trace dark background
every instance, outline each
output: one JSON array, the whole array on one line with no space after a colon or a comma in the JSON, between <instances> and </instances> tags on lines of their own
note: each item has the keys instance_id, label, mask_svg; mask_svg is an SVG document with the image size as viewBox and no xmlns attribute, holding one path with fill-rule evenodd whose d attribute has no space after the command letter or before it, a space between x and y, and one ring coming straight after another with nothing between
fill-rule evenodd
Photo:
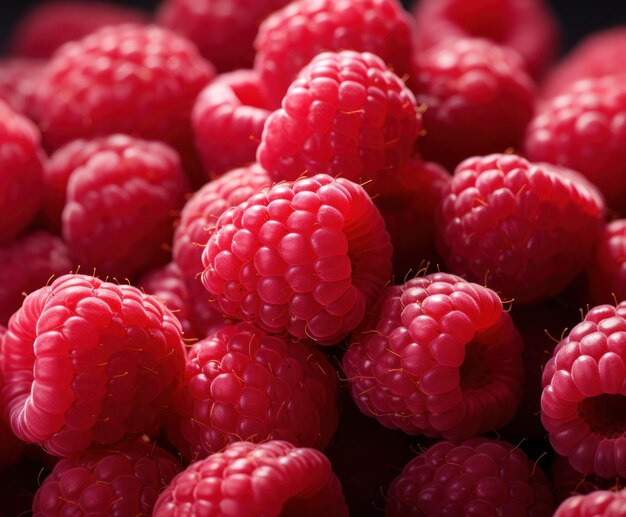
<instances>
[{"instance_id":1,"label":"dark background","mask_svg":"<svg viewBox=\"0 0 626 517\"><path fill-rule=\"evenodd\" d=\"M626 3L622 0L547 0L559 18L563 29L563 52L571 47L583 36L595 30L616 25L622 23L626 24ZM0 0L0 48L3 48L10 34L11 29L19 18L30 6L41 2L41 0ZM149 11L155 8L162 0L108 0L120 4L139 7ZM407 6L411 4L411 0L403 0L403 4ZM83 0L87 3L91 0Z\"/></svg>"}]
</instances>

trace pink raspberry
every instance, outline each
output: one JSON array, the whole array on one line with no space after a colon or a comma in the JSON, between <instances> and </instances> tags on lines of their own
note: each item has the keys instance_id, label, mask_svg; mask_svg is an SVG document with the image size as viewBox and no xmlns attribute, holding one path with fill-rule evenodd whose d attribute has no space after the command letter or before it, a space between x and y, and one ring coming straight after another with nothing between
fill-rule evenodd
<instances>
[{"instance_id":1,"label":"pink raspberry","mask_svg":"<svg viewBox=\"0 0 626 517\"><path fill-rule=\"evenodd\" d=\"M57 463L50 474L45 479L35 495L33 503L33 515L39 517L59 517L67 515L109 515L113 516L150 515L159 494L168 483L182 470L181 464L169 453L153 444L145 443L121 443L103 450L87 451L77 458L66 458Z\"/></svg>"},{"instance_id":2,"label":"pink raspberry","mask_svg":"<svg viewBox=\"0 0 626 517\"><path fill-rule=\"evenodd\" d=\"M589 264L587 270L587 280L589 298L592 304L599 304L626 301L626 219L619 219L610 222L604 228L599 245L592 260Z\"/></svg>"},{"instance_id":3,"label":"pink raspberry","mask_svg":"<svg viewBox=\"0 0 626 517\"><path fill-rule=\"evenodd\" d=\"M533 164L518 156L502 154L494 154L489 156L469 158L458 166L437 212L438 247L446 265L452 272L466 276L469 280L484 283L504 296L520 303L535 302L555 295L565 287L586 267L599 240L604 212L603 200L594 187L577 174L544 164Z\"/></svg>"},{"instance_id":4,"label":"pink raspberry","mask_svg":"<svg viewBox=\"0 0 626 517\"><path fill-rule=\"evenodd\" d=\"M624 75L602 77L578 81L560 94L542 105L528 126L524 144L525 153L529 160L553 163L576 170L584 175L602 191L610 206L619 211L626 207L626 182L622 181L626 173L626 124L622 123L626 115L626 84Z\"/></svg>"},{"instance_id":5,"label":"pink raspberry","mask_svg":"<svg viewBox=\"0 0 626 517\"><path fill-rule=\"evenodd\" d=\"M543 372L542 383L544 387L541 400L542 421L549 434L550 442L557 453L566 457L574 468L584 474L593 473L602 477L626 476L626 421L624 409L626 396L626 301L616 306L606 305L596 306L589 311L582 322L575 326L555 349Z\"/></svg>"},{"instance_id":6,"label":"pink raspberry","mask_svg":"<svg viewBox=\"0 0 626 517\"><path fill-rule=\"evenodd\" d=\"M38 231L27 235L7 245L0 248L0 311L0 324L7 324L12 314L20 308L24 299L24 293L29 293L44 286L55 275L61 275L69 273L73 267L67 246L60 238L43 231Z\"/></svg>"},{"instance_id":7,"label":"pink raspberry","mask_svg":"<svg viewBox=\"0 0 626 517\"><path fill-rule=\"evenodd\" d=\"M291 82L295 79L298 72L320 52L350 50L375 54L401 78L411 71L413 48L413 26L411 18L403 9L398 0L296 0L269 16L261 25L255 41L257 52L254 66L259 72L264 93L271 107L278 107ZM331 95L330 103L334 103L336 86L326 93ZM361 106L345 108L353 112ZM322 118L325 111L322 106L319 114ZM356 80L361 83L361 73ZM327 97L319 100L328 101Z\"/></svg>"},{"instance_id":8,"label":"pink raspberry","mask_svg":"<svg viewBox=\"0 0 626 517\"><path fill-rule=\"evenodd\" d=\"M418 60L415 91L418 104L426 107L423 114L424 134L419 141L420 154L426 159L440 163L452 170L463 159L473 156L504 151L511 147L520 148L526 127L533 116L535 87L531 79L526 73L519 55L511 49L498 46L487 40L479 39L460 38L446 40L421 54Z\"/></svg>"},{"instance_id":9,"label":"pink raspberry","mask_svg":"<svg viewBox=\"0 0 626 517\"><path fill-rule=\"evenodd\" d=\"M64 43L80 39L105 26L127 23L145 23L148 19L148 15L140 11L105 1L59 0L54 0L35 4L28 10L26 14L13 29L9 45L13 54L20 56L45 59L50 57Z\"/></svg>"},{"instance_id":10,"label":"pink raspberry","mask_svg":"<svg viewBox=\"0 0 626 517\"><path fill-rule=\"evenodd\" d=\"M36 88L43 70L45 61L36 59L16 58L8 58L0 60L0 98L6 102L13 110L31 118L32 114L32 105L34 101Z\"/></svg>"},{"instance_id":11,"label":"pink raspberry","mask_svg":"<svg viewBox=\"0 0 626 517\"><path fill-rule=\"evenodd\" d=\"M255 161L256 150L261 139L264 124L270 113L262 101L258 74L251 70L241 70L221 75L201 92L196 100L192 113L192 122L195 144L204 166L206 172L209 177L220 176L231 168L243 166Z\"/></svg>"},{"instance_id":12,"label":"pink raspberry","mask_svg":"<svg viewBox=\"0 0 626 517\"><path fill-rule=\"evenodd\" d=\"M367 182L376 179L378 175L389 175L407 160L421 128L421 115L417 109L414 96L401 79L388 69L383 61L373 54L344 51L336 53L325 52L316 56L291 85L283 100L282 108L272 113L264 126L261 143L257 152L258 162L277 180L293 180L303 175L321 173L342 176L353 181Z\"/></svg>"},{"instance_id":13,"label":"pink raspberry","mask_svg":"<svg viewBox=\"0 0 626 517\"><path fill-rule=\"evenodd\" d=\"M164 0L157 14L157 18L160 24L179 33L197 45L201 54L213 63L221 71L252 67L254 58L253 42L259 26L263 19L276 10L287 4L290 0L229 0L225 2L221 0Z\"/></svg>"},{"instance_id":14,"label":"pink raspberry","mask_svg":"<svg viewBox=\"0 0 626 517\"><path fill-rule=\"evenodd\" d=\"M170 255L164 247L172 242L174 211L182 206L187 183L178 155L166 144L141 140L123 135L114 135L88 148L93 154L71 155L75 147L69 152L69 161L82 162L68 175L66 192L67 196L62 216L63 235L73 258L88 271L95 267L98 274L115 276L120 279L133 276L138 272L166 262ZM56 169L60 174L50 180L60 185L70 167Z\"/></svg>"},{"instance_id":15,"label":"pink raspberry","mask_svg":"<svg viewBox=\"0 0 626 517\"><path fill-rule=\"evenodd\" d=\"M130 436L137 436L152 430L170 404L174 392L182 380L185 360L180 324L173 314L154 298L129 285L118 285L102 281L97 278L77 274L61 276L50 284L28 295L22 306L10 320L8 330L2 342L2 373L4 385L0 395L2 406L14 432L22 440L42 445L48 452L60 456L74 456L94 444L110 445Z\"/></svg>"},{"instance_id":16,"label":"pink raspberry","mask_svg":"<svg viewBox=\"0 0 626 517\"><path fill-rule=\"evenodd\" d=\"M540 78L557 55L560 37L560 30L557 20L545 0L435 0L421 0L415 3L414 13L416 21L417 50L423 51L448 38L479 37L491 40L499 45L512 48L522 57L529 74L535 78Z\"/></svg>"},{"instance_id":17,"label":"pink raspberry","mask_svg":"<svg viewBox=\"0 0 626 517\"><path fill-rule=\"evenodd\" d=\"M555 512L554 517L594 517L598 516L609 517L620 517L626 514L626 488L619 490L599 490L586 495L578 495L570 497L559 506Z\"/></svg>"},{"instance_id":18,"label":"pink raspberry","mask_svg":"<svg viewBox=\"0 0 626 517\"><path fill-rule=\"evenodd\" d=\"M287 442L275 440L260 444L237 442L227 446L225 450L193 464L180 474L175 477L159 498L154 508L153 517L181 517L191 515L261 515L269 517L288 516L304 516L347 517L348 513L339 481L333 472L330 462L320 451L308 448L298 448Z\"/></svg>"},{"instance_id":19,"label":"pink raspberry","mask_svg":"<svg viewBox=\"0 0 626 517\"><path fill-rule=\"evenodd\" d=\"M298 338L310 337L322 344L336 344L359 324L391 275L391 244L382 217L363 187L348 180L321 174L292 182L279 183L252 196L245 202L222 213L203 253L202 283L217 299L223 312L227 315L258 324L265 331L278 333L286 331Z\"/></svg>"},{"instance_id":20,"label":"pink raspberry","mask_svg":"<svg viewBox=\"0 0 626 517\"><path fill-rule=\"evenodd\" d=\"M425 515L476 516L518 516L551 517L554 509L554 503L548 482L540 467L530 460L519 447L503 441L492 441L481 437L459 443L444 441L436 443L407 464L400 475L393 481L387 493L388 499L385 516L390 517Z\"/></svg>"},{"instance_id":21,"label":"pink raspberry","mask_svg":"<svg viewBox=\"0 0 626 517\"><path fill-rule=\"evenodd\" d=\"M185 443L178 447L182 452L188 450L193 461L219 451L230 443L243 440L259 443L275 439L287 441L299 447L313 447L322 450L327 446L337 426L338 418L336 399L337 374L323 354L309 343L267 334L253 325L242 323L224 326L211 336L194 345L188 354L184 383L177 396L176 406L180 416L180 427Z\"/></svg>"},{"instance_id":22,"label":"pink raspberry","mask_svg":"<svg viewBox=\"0 0 626 517\"><path fill-rule=\"evenodd\" d=\"M4 102L0 100L0 147L5 150L0 155L0 244L7 243L16 235L25 228L38 211L42 194L43 160L44 156L40 146L40 135L33 123L23 116L17 113Z\"/></svg>"},{"instance_id":23,"label":"pink raspberry","mask_svg":"<svg viewBox=\"0 0 626 517\"><path fill-rule=\"evenodd\" d=\"M385 289L371 319L351 339L349 348L343 358L343 368L349 381L353 398L363 413L375 418L385 426L409 433L449 439L465 439L489 430L500 428L511 419L522 397L523 368L521 358L523 343L499 297L491 290L446 273L437 273L422 277L416 277L401 285L395 285Z\"/></svg>"},{"instance_id":24,"label":"pink raspberry","mask_svg":"<svg viewBox=\"0 0 626 517\"><path fill-rule=\"evenodd\" d=\"M23 442L17 439L10 426L6 420L0 416L0 473L14 467L22 455L23 449ZM3 336L7 333L7 328L0 324L0 351L2 350L2 344ZM4 359L1 353L0 354L0 366ZM2 381L0 377L0 388L2 385Z\"/></svg>"}]
</instances>

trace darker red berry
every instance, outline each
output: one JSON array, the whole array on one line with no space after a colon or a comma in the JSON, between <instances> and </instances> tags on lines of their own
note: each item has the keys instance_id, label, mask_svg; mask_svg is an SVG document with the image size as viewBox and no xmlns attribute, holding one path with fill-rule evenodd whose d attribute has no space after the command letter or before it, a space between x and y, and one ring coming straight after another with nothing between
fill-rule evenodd
<instances>
[{"instance_id":1,"label":"darker red berry","mask_svg":"<svg viewBox=\"0 0 626 517\"><path fill-rule=\"evenodd\" d=\"M620 302L626 299L626 219L617 219L609 223L604 227L599 245L592 260L587 267L587 276L588 294L592 304L596 304Z\"/></svg>"}]
</instances>

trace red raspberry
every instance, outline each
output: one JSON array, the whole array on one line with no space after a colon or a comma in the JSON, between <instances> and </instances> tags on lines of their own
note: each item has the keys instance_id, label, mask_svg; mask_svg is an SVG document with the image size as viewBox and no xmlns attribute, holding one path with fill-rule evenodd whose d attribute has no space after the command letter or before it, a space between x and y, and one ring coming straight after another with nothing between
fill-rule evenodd
<instances>
[{"instance_id":1,"label":"red raspberry","mask_svg":"<svg viewBox=\"0 0 626 517\"><path fill-rule=\"evenodd\" d=\"M572 467L567 459L556 454L550 465L550 476L554 494L557 504L561 503L571 496L588 494L598 490L609 490L619 483L619 479L606 479L591 475L584 475L578 472Z\"/></svg>"},{"instance_id":2,"label":"red raspberry","mask_svg":"<svg viewBox=\"0 0 626 517\"><path fill-rule=\"evenodd\" d=\"M423 116L424 134L419 143L420 154L426 159L440 163L452 170L462 160L472 156L504 151L510 147L520 147L526 127L533 115L535 86L525 71L519 55L510 49L496 45L487 40L459 38L447 40L421 54L418 62L415 91L418 104L425 106Z\"/></svg>"},{"instance_id":3,"label":"red raspberry","mask_svg":"<svg viewBox=\"0 0 626 517\"><path fill-rule=\"evenodd\" d=\"M16 55L44 59L50 57L56 49L67 42L80 39L105 26L126 23L145 23L148 18L146 14L138 10L103 1L63 0L54 0L33 5L13 30L12 36L9 44L12 53Z\"/></svg>"},{"instance_id":4,"label":"red raspberry","mask_svg":"<svg viewBox=\"0 0 626 517\"><path fill-rule=\"evenodd\" d=\"M201 54L213 63L221 71L233 70L239 68L248 68L252 66L254 58L253 44L259 25L266 16L287 4L290 0L229 0L225 2L221 0L164 0L156 17L160 24L183 35L197 46Z\"/></svg>"},{"instance_id":5,"label":"red raspberry","mask_svg":"<svg viewBox=\"0 0 626 517\"><path fill-rule=\"evenodd\" d=\"M0 416L0 473L14 466L18 461L22 455L23 449L23 444L15 435L6 420ZM2 350L2 340L7 331L6 327L0 324L0 350ZM0 365L3 360L3 356L0 353ZM0 387L2 381L0 377Z\"/></svg>"},{"instance_id":6,"label":"red raspberry","mask_svg":"<svg viewBox=\"0 0 626 517\"><path fill-rule=\"evenodd\" d=\"M12 110L6 103L0 100L0 147L4 150L0 155L0 244L8 242L23 229L24 229L38 211L42 194L43 161L44 156L40 146L40 136L35 126L28 119Z\"/></svg>"},{"instance_id":7,"label":"red raspberry","mask_svg":"<svg viewBox=\"0 0 626 517\"><path fill-rule=\"evenodd\" d=\"M548 482L540 467L531 461L521 449L506 442L488 440L484 438L476 438L460 443L444 441L435 444L411 461L393 482L388 491L388 499L385 516L396 517L423 515L436 516L519 516L550 517L554 509L554 503Z\"/></svg>"},{"instance_id":8,"label":"red raspberry","mask_svg":"<svg viewBox=\"0 0 626 517\"><path fill-rule=\"evenodd\" d=\"M255 69L259 71L265 95L271 107L278 107L287 89L300 70L320 52L350 50L375 54L400 77L410 72L413 52L412 19L397 0L296 0L272 14L261 24L255 43L256 50ZM326 92L335 98L329 101L336 101L336 94L332 94L336 87ZM361 106L347 107L347 111L354 111ZM361 74L358 74L356 81L361 82Z\"/></svg>"},{"instance_id":9,"label":"red raspberry","mask_svg":"<svg viewBox=\"0 0 626 517\"><path fill-rule=\"evenodd\" d=\"M336 344L360 323L368 306L374 303L391 274L391 244L383 219L363 187L343 178L336 179L322 174L288 183L279 183L254 195L245 202L222 213L203 253L203 263L206 268L202 275L203 285L217 297L224 314L258 324L263 330L276 333L287 331L292 335L301 338L310 337L322 344Z\"/></svg>"},{"instance_id":10,"label":"red raspberry","mask_svg":"<svg viewBox=\"0 0 626 517\"><path fill-rule=\"evenodd\" d=\"M66 458L57 463L50 474L43 482L35 495L33 503L33 515L39 517L57 517L69 515L109 515L114 516L150 515L159 494L163 489L182 469L180 463L166 451L152 444L134 444L122 443L103 450L87 451L78 458Z\"/></svg>"},{"instance_id":11,"label":"red raspberry","mask_svg":"<svg viewBox=\"0 0 626 517\"><path fill-rule=\"evenodd\" d=\"M21 307L25 294L40 288L45 285L54 275L68 274L72 269L73 265L69 257L69 251L64 242L59 238L43 231L37 231L0 248L0 311L0 323L6 325L12 314Z\"/></svg>"},{"instance_id":12,"label":"red raspberry","mask_svg":"<svg viewBox=\"0 0 626 517\"><path fill-rule=\"evenodd\" d=\"M327 446L337 426L338 418L336 399L337 374L324 355L309 343L267 334L256 327L244 322L223 327L211 336L193 346L188 354L184 385L178 393L176 406L181 418L180 430L186 442L178 450L190 449L189 455L194 461L221 450L230 443L243 440L259 443L274 439L285 440L299 447L313 447L322 450Z\"/></svg>"},{"instance_id":13,"label":"red raspberry","mask_svg":"<svg viewBox=\"0 0 626 517\"><path fill-rule=\"evenodd\" d=\"M558 23L545 0L421 0L415 3L414 13L416 21L417 49L423 51L448 38L479 37L489 39L498 44L511 48L520 54L530 75L536 78L540 77L556 57L560 35Z\"/></svg>"},{"instance_id":14,"label":"red raspberry","mask_svg":"<svg viewBox=\"0 0 626 517\"><path fill-rule=\"evenodd\" d=\"M600 237L604 208L601 197L594 187L577 174L543 164L533 164L515 155L496 154L468 159L459 165L440 205L437 217L439 251L452 272L466 276L469 280L486 284L506 297L521 303L535 302L556 294L569 284L586 266Z\"/></svg>"},{"instance_id":15,"label":"red raspberry","mask_svg":"<svg viewBox=\"0 0 626 517\"><path fill-rule=\"evenodd\" d=\"M63 235L72 255L80 265L88 269L95 268L100 275L112 275L120 278L131 277L139 271L166 262L169 254L163 247L171 242L173 231L173 212L181 207L188 187L178 156L174 150L160 142L150 142L121 135L115 135L93 146L93 154L80 156L84 162L71 172L67 185L67 198L62 217ZM67 169L59 168L60 174L52 179L61 182Z\"/></svg>"},{"instance_id":16,"label":"red raspberry","mask_svg":"<svg viewBox=\"0 0 626 517\"><path fill-rule=\"evenodd\" d=\"M590 300L593 305L605 303L621 302L626 299L626 219L619 219L611 222L606 225L603 231L600 243L592 260L587 268L588 290Z\"/></svg>"},{"instance_id":17,"label":"red raspberry","mask_svg":"<svg viewBox=\"0 0 626 517\"><path fill-rule=\"evenodd\" d=\"M414 95L395 74L388 70L384 62L373 54L343 51L338 53L325 52L316 56L291 85L283 100L282 108L272 113L265 124L257 156L259 163L277 180L293 180L303 175L321 173L342 176L353 181L375 180L379 173L387 175L399 168L408 157L421 128L421 114L417 110Z\"/></svg>"},{"instance_id":18,"label":"red raspberry","mask_svg":"<svg viewBox=\"0 0 626 517\"><path fill-rule=\"evenodd\" d=\"M626 205L626 182L622 180L626 174L626 125L623 121L626 117L626 84L623 75L583 80L577 82L562 93L542 105L527 128L524 145L528 160L548 162L561 165L575 170L583 174L600 189L611 206L620 212Z\"/></svg>"},{"instance_id":19,"label":"red raspberry","mask_svg":"<svg viewBox=\"0 0 626 517\"><path fill-rule=\"evenodd\" d=\"M153 517L181 517L191 515L262 515L267 517L290 516L303 516L348 517L348 512L339 481L333 472L330 462L320 451L308 448L298 448L287 442L275 440L260 444L237 442L230 445L223 451L193 464L175 478L161 495L154 508Z\"/></svg>"},{"instance_id":20,"label":"red raspberry","mask_svg":"<svg viewBox=\"0 0 626 517\"><path fill-rule=\"evenodd\" d=\"M4 100L13 110L26 116L31 117L32 113L32 106L35 96L35 91L44 67L45 61L34 59L14 58L0 59L0 98Z\"/></svg>"},{"instance_id":21,"label":"red raspberry","mask_svg":"<svg viewBox=\"0 0 626 517\"><path fill-rule=\"evenodd\" d=\"M192 124L196 147L209 177L220 176L231 168L243 166L255 161L256 150L261 139L264 124L270 113L266 108L261 96L258 74L251 70L240 70L221 75L201 92L196 100L192 113Z\"/></svg>"},{"instance_id":22,"label":"red raspberry","mask_svg":"<svg viewBox=\"0 0 626 517\"><path fill-rule=\"evenodd\" d=\"M571 465L582 474L593 473L602 477L626 476L626 421L624 409L626 396L626 301L616 306L608 305L596 306L588 312L583 321L574 327L566 338L559 343L544 370L542 381L544 387L541 400L542 421L549 434L550 441L556 452L568 458Z\"/></svg>"},{"instance_id":23,"label":"red raspberry","mask_svg":"<svg viewBox=\"0 0 626 517\"><path fill-rule=\"evenodd\" d=\"M446 273L436 273L387 288L382 295L373 317L351 340L350 347L343 358L343 368L350 382L353 398L363 413L376 418L385 426L402 430L407 433L452 439L463 439L503 426L511 419L521 399L523 372L521 357L523 343L508 314L504 312L500 298L491 290Z\"/></svg>"},{"instance_id":24,"label":"red raspberry","mask_svg":"<svg viewBox=\"0 0 626 517\"><path fill-rule=\"evenodd\" d=\"M4 385L1 394L2 406L14 432L22 440L40 444L50 453L60 456L73 456L95 444L113 444L128 436L140 435L152 429L171 402L173 393L182 380L185 359L180 324L173 314L154 298L129 285L117 285L84 275L66 275L27 296L22 306L11 319L2 344Z\"/></svg>"},{"instance_id":25,"label":"red raspberry","mask_svg":"<svg viewBox=\"0 0 626 517\"><path fill-rule=\"evenodd\" d=\"M598 516L607 517L620 517L626 515L626 489L609 491L605 490L596 491L586 495L577 495L569 498L560 505L555 512L554 517L594 517Z\"/></svg>"}]
</instances>

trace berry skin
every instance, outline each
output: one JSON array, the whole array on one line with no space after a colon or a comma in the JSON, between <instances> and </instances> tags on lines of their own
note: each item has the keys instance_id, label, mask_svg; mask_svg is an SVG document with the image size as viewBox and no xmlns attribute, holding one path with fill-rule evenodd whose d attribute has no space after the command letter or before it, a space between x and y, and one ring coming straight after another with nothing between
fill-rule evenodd
<instances>
[{"instance_id":1,"label":"berry skin","mask_svg":"<svg viewBox=\"0 0 626 517\"><path fill-rule=\"evenodd\" d=\"M95 267L99 275L111 275L121 279L166 262L170 254L163 247L170 244L173 232L174 212L182 206L188 186L179 158L175 151L162 142L150 142L121 135L114 135L95 147L93 154L84 157L84 163L72 171L67 181L66 200L62 215L62 232L71 254L78 264L90 270Z\"/></svg>"},{"instance_id":2,"label":"berry skin","mask_svg":"<svg viewBox=\"0 0 626 517\"><path fill-rule=\"evenodd\" d=\"M469 158L459 165L439 207L436 219L438 230L438 247L446 265L453 273L462 275L472 282L484 283L507 298L513 298L519 303L536 302L556 294L569 284L587 265L599 241L604 213L604 202L596 189L576 173L544 164L533 164L518 156L502 154L494 154L489 156Z\"/></svg>"},{"instance_id":3,"label":"berry skin","mask_svg":"<svg viewBox=\"0 0 626 517\"><path fill-rule=\"evenodd\" d=\"M543 372L542 383L544 387L541 400L542 422L549 434L550 442L557 453L568 458L571 465L582 474L595 474L604 478L619 476L626 477L626 421L624 408L626 403L626 301L616 305L599 305L589 311L582 322L575 326L566 338L557 345Z\"/></svg>"},{"instance_id":4,"label":"berry skin","mask_svg":"<svg viewBox=\"0 0 626 517\"><path fill-rule=\"evenodd\" d=\"M308 448L298 448L287 442L276 440L260 444L237 442L227 446L225 450L194 463L175 478L160 496L154 508L153 517L182 517L192 515L214 515L220 517L228 515L257 515L267 517L290 516L311 517L323 515L327 517L348 517L348 512L339 481L333 472L330 462L320 451Z\"/></svg>"},{"instance_id":5,"label":"berry skin","mask_svg":"<svg viewBox=\"0 0 626 517\"><path fill-rule=\"evenodd\" d=\"M19 309L24 299L24 293L29 293L45 285L52 276L66 274L72 270L73 265L70 259L68 248L60 238L44 231L36 231L0 248L0 311L0 324L6 325L13 313Z\"/></svg>"},{"instance_id":6,"label":"berry skin","mask_svg":"<svg viewBox=\"0 0 626 517\"><path fill-rule=\"evenodd\" d=\"M278 107L291 82L295 79L298 72L320 52L350 50L375 54L384 62L384 67L393 70L400 78L411 71L413 48L413 24L410 16L397 0L296 0L269 16L261 25L255 41L257 51L254 67L259 73L266 98L270 107Z\"/></svg>"},{"instance_id":7,"label":"berry skin","mask_svg":"<svg viewBox=\"0 0 626 517\"><path fill-rule=\"evenodd\" d=\"M34 124L28 119L12 110L5 102L0 101L0 147L6 151L0 154L0 244L7 243L16 235L25 228L38 211L42 195L42 187L43 165L44 156L40 146L40 136Z\"/></svg>"},{"instance_id":8,"label":"berry skin","mask_svg":"<svg viewBox=\"0 0 626 517\"><path fill-rule=\"evenodd\" d=\"M309 337L324 345L337 343L359 324L365 315L366 309L374 303L386 282L390 279L392 247L382 217L363 187L348 180L321 174L312 177L277 184L254 195L245 202L224 212L218 220L216 228L203 252L202 258L205 269L202 275L202 282L209 292L216 296L222 310L226 315L255 323L267 332L278 333L286 331L298 338Z\"/></svg>"},{"instance_id":9,"label":"berry skin","mask_svg":"<svg viewBox=\"0 0 626 517\"><path fill-rule=\"evenodd\" d=\"M421 52L447 39L456 39L464 37L479 37L488 39L499 45L512 48L521 56L529 74L535 78L540 78L557 55L560 32L557 20L549 10L548 3L544 0L474 0L470 2L463 0L421 0L415 3L414 13L416 24L417 51Z\"/></svg>"},{"instance_id":10,"label":"berry skin","mask_svg":"<svg viewBox=\"0 0 626 517\"><path fill-rule=\"evenodd\" d=\"M107 449L87 451L77 458L65 458L57 463L38 489L33 502L33 515L37 517L59 517L67 515L114 515L118 516L149 515L162 489L182 470L182 466L170 453L150 443L121 443Z\"/></svg>"},{"instance_id":11,"label":"berry skin","mask_svg":"<svg viewBox=\"0 0 626 517\"><path fill-rule=\"evenodd\" d=\"M32 105L34 101L35 91L38 84L40 75L42 74L45 61L36 59L18 58L5 58L0 61L0 97L15 111L29 117L32 117Z\"/></svg>"},{"instance_id":12,"label":"berry skin","mask_svg":"<svg viewBox=\"0 0 626 517\"><path fill-rule=\"evenodd\" d=\"M176 406L181 418L180 428L186 443L179 450L190 449L190 457L194 461L221 450L230 443L243 440L259 443L275 439L287 441L299 447L313 447L322 450L327 446L337 426L338 418L336 399L337 374L324 355L310 344L268 334L252 325L243 322L222 327L216 333L194 345L188 355L184 383L176 398Z\"/></svg>"},{"instance_id":13,"label":"berry skin","mask_svg":"<svg viewBox=\"0 0 626 517\"><path fill-rule=\"evenodd\" d=\"M388 70L384 62L374 54L349 51L325 52L316 56L291 85L283 100L282 107L270 115L263 129L262 140L257 152L257 159L275 180L294 180L306 173L310 175L318 173L338 175L359 183L374 180L380 175L388 175L400 168L409 155L421 128L421 115L417 108L414 96L398 76Z\"/></svg>"},{"instance_id":14,"label":"berry skin","mask_svg":"<svg viewBox=\"0 0 626 517\"><path fill-rule=\"evenodd\" d=\"M594 256L587 269L587 278L588 292L591 303L595 305L607 303L620 302L626 299L626 219L619 219L610 222L604 227L599 245Z\"/></svg>"},{"instance_id":15,"label":"berry skin","mask_svg":"<svg viewBox=\"0 0 626 517\"><path fill-rule=\"evenodd\" d=\"M626 514L626 489L620 490L601 490L595 491L586 495L576 495L569 498L560 505L555 512L554 517L594 517L598 516L607 517L620 517Z\"/></svg>"},{"instance_id":16,"label":"berry skin","mask_svg":"<svg viewBox=\"0 0 626 517\"><path fill-rule=\"evenodd\" d=\"M504 312L500 298L491 290L446 273L436 273L423 277L416 277L401 285L395 285L385 289L371 319L351 338L349 348L343 358L343 368L350 383L353 398L363 413L375 418L385 426L402 430L409 434L450 439L465 439L489 430L500 428L511 419L522 397L523 368L521 358L523 343L508 314Z\"/></svg>"},{"instance_id":17,"label":"berry skin","mask_svg":"<svg viewBox=\"0 0 626 517\"><path fill-rule=\"evenodd\" d=\"M156 299L143 293L135 287L104 282L97 278L76 274L61 276L51 283L27 296L21 308L12 317L2 344L2 375L4 383L0 398L4 412L17 436L22 440L39 444L52 454L65 457L74 456L91 446L112 444L124 439L151 431L171 402L173 394L182 380L185 360L180 324L173 314Z\"/></svg>"},{"instance_id":18,"label":"berry skin","mask_svg":"<svg viewBox=\"0 0 626 517\"><path fill-rule=\"evenodd\" d=\"M402 472L392 483L387 493L386 517L406 517L419 515L438 516L521 516L550 517L554 509L554 503L548 482L540 467L530 460L519 447L503 441L492 441L481 437L458 443L445 441L436 443L405 466Z\"/></svg>"},{"instance_id":19,"label":"berry skin","mask_svg":"<svg viewBox=\"0 0 626 517\"><path fill-rule=\"evenodd\" d=\"M270 113L265 107L261 95L258 74L251 70L240 70L221 75L201 92L196 100L192 113L192 124L196 148L202 160L206 172L209 177L220 176L232 168L244 166L255 161L256 150L261 139L264 124Z\"/></svg>"},{"instance_id":20,"label":"berry skin","mask_svg":"<svg viewBox=\"0 0 626 517\"><path fill-rule=\"evenodd\" d=\"M525 71L519 55L509 48L498 46L487 40L479 39L460 38L446 40L421 54L418 60L415 89L417 102L425 108L423 115L424 135L420 138L418 147L423 158L437 162L453 170L459 162L468 157L504 151L511 147L520 147L526 127L533 115L535 88L532 81Z\"/></svg>"}]
</instances>

